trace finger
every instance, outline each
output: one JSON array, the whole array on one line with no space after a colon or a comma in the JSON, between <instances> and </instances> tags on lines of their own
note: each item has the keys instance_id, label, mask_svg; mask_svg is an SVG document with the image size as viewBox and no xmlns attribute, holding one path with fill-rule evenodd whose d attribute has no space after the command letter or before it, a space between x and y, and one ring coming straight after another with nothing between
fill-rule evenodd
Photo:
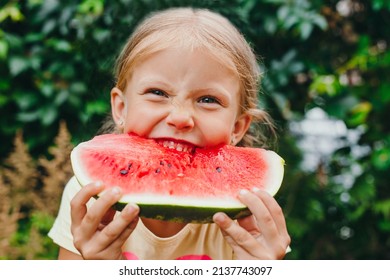
<instances>
[{"instance_id":1,"label":"finger","mask_svg":"<svg viewBox=\"0 0 390 280\"><path fill-rule=\"evenodd\" d=\"M253 193L248 193L246 194L246 198L251 197L252 201L247 203L252 203L257 200L253 199L253 194L259 199L256 204L251 206L253 209L250 208L256 219L258 225L260 229L262 236L273 249L276 254L277 258L281 258L278 256L284 256L286 249L290 243L291 239L288 233L286 224L284 216L281 208L274 198L266 192L261 190L257 188L253 188ZM243 201L245 199L242 197Z\"/></svg>"},{"instance_id":2,"label":"finger","mask_svg":"<svg viewBox=\"0 0 390 280\"><path fill-rule=\"evenodd\" d=\"M109 208L101 220L101 224L107 225L108 224L113 220L115 215L117 211L115 209L111 208Z\"/></svg>"},{"instance_id":3,"label":"finger","mask_svg":"<svg viewBox=\"0 0 390 280\"><path fill-rule=\"evenodd\" d=\"M269 194L256 188L255 187L254 192L261 200L262 200L272 216L279 233L279 236L283 238L285 242L289 245L291 240L289 235L288 232L285 218L282 209L274 198Z\"/></svg>"},{"instance_id":4,"label":"finger","mask_svg":"<svg viewBox=\"0 0 390 280\"><path fill-rule=\"evenodd\" d=\"M232 220L224 213L216 213L213 218L214 222L220 227L223 235L228 243L232 246L235 251L244 249L245 251L249 252L254 249L258 248L259 245L249 232L247 231Z\"/></svg>"},{"instance_id":5,"label":"finger","mask_svg":"<svg viewBox=\"0 0 390 280\"><path fill-rule=\"evenodd\" d=\"M253 236L256 238L257 237L261 234L260 230L253 215L251 215L246 217L238 219L237 221L240 226L246 230Z\"/></svg>"},{"instance_id":6,"label":"finger","mask_svg":"<svg viewBox=\"0 0 390 280\"><path fill-rule=\"evenodd\" d=\"M133 232L137 225L139 218L138 213L139 215L139 211L135 213L136 215L126 227L125 229L116 240L117 241L114 241L118 243L120 248L122 247L125 242L129 237L132 232Z\"/></svg>"},{"instance_id":7,"label":"finger","mask_svg":"<svg viewBox=\"0 0 390 280\"><path fill-rule=\"evenodd\" d=\"M113 204L117 202L121 196L121 190L118 186L105 191L93 204L88 210L83 219L80 230L85 234L83 235L90 236L95 233L99 225L103 219L107 212Z\"/></svg>"},{"instance_id":8,"label":"finger","mask_svg":"<svg viewBox=\"0 0 390 280\"><path fill-rule=\"evenodd\" d=\"M137 215L130 223L122 232L117 239L115 239L112 243L105 247L101 253L104 257L101 257L107 259L106 255L111 255L112 253L117 254L112 256L112 259L121 259L123 258L122 249L123 246L126 241L134 230L136 226L139 219ZM115 253L116 251L118 254Z\"/></svg>"},{"instance_id":9,"label":"finger","mask_svg":"<svg viewBox=\"0 0 390 280\"><path fill-rule=\"evenodd\" d=\"M116 210L112 208L110 208L105 214L102 219L98 227L98 230L102 230L105 227L113 220L116 213Z\"/></svg>"},{"instance_id":10,"label":"finger","mask_svg":"<svg viewBox=\"0 0 390 280\"><path fill-rule=\"evenodd\" d=\"M264 197L263 193L258 192L255 194L246 190L242 190L239 194L239 199L246 205L247 205L250 210L256 219L257 224L264 237L268 239L270 238L274 239L279 235L279 231L277 227L273 216L271 211L267 207L265 203L262 198Z\"/></svg>"},{"instance_id":11,"label":"finger","mask_svg":"<svg viewBox=\"0 0 390 280\"><path fill-rule=\"evenodd\" d=\"M70 206L71 204L71 214L72 226L76 226L80 225L83 219L87 212L87 208L86 204L91 198L99 193L103 190L103 184L100 182L96 182L87 185L80 190L74 197L71 201Z\"/></svg>"},{"instance_id":12,"label":"finger","mask_svg":"<svg viewBox=\"0 0 390 280\"><path fill-rule=\"evenodd\" d=\"M128 237L134 229L136 225L138 220L139 208L136 204L128 204L116 218L108 225L104 229L99 236L99 242L103 247L108 246L116 243L122 246L124 242Z\"/></svg>"}]
</instances>

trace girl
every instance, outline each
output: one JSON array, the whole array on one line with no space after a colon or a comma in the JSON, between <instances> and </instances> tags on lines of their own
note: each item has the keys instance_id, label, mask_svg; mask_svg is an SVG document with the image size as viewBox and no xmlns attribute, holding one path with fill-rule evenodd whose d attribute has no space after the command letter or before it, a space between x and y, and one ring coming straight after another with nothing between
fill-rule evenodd
<instances>
[{"instance_id":1,"label":"girl","mask_svg":"<svg viewBox=\"0 0 390 280\"><path fill-rule=\"evenodd\" d=\"M135 133L144 137L154 139L168 148L184 152L197 148L213 146L223 144L250 146L257 138L250 129L252 122L270 123L266 114L257 108L257 100L259 72L255 56L244 38L227 19L211 11L186 8L176 8L157 13L145 20L135 31L126 44L117 61L116 84L111 93L113 131L120 133ZM115 187L96 201L92 198L103 190L103 185L99 181L81 188L73 177L65 188L58 216L49 235L60 247L59 259L282 259L290 242L282 210L272 196L255 188L251 191L242 190L237 196L251 211L253 216L234 221L222 213L215 213L212 224L186 224L138 218L139 207L129 203L119 214L110 208L121 197L121 190Z\"/></svg>"}]
</instances>

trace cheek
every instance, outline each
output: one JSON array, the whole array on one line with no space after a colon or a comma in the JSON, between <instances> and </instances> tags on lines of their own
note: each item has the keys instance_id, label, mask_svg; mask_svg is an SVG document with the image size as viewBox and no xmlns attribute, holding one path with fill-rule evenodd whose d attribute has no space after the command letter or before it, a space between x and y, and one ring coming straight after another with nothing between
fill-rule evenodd
<instances>
[{"instance_id":1,"label":"cheek","mask_svg":"<svg viewBox=\"0 0 390 280\"><path fill-rule=\"evenodd\" d=\"M157 110L152 110L143 104L137 104L140 102L133 102L132 105L127 107L125 133L133 132L139 135L144 136L148 134L158 122L160 118L161 113L156 111Z\"/></svg>"},{"instance_id":2,"label":"cheek","mask_svg":"<svg viewBox=\"0 0 390 280\"><path fill-rule=\"evenodd\" d=\"M229 144L233 130L233 120L230 120L230 118L219 118L215 117L215 118L210 119L204 123L202 129L204 137L208 146L214 146L220 144Z\"/></svg>"}]
</instances>

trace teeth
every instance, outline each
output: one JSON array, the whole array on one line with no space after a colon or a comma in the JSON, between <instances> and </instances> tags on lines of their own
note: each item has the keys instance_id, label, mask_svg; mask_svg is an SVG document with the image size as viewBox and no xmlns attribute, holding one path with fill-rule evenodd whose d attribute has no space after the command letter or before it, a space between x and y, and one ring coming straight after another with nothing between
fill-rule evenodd
<instances>
[{"instance_id":1,"label":"teeth","mask_svg":"<svg viewBox=\"0 0 390 280\"><path fill-rule=\"evenodd\" d=\"M178 145L177 143L176 150L181 152L182 150L183 152L183 148L184 148L182 144L179 143Z\"/></svg>"},{"instance_id":2,"label":"teeth","mask_svg":"<svg viewBox=\"0 0 390 280\"><path fill-rule=\"evenodd\" d=\"M182 143L176 143L173 141L159 141L159 144L166 148L173 149L174 149L180 152L185 152L192 151L192 147Z\"/></svg>"}]
</instances>

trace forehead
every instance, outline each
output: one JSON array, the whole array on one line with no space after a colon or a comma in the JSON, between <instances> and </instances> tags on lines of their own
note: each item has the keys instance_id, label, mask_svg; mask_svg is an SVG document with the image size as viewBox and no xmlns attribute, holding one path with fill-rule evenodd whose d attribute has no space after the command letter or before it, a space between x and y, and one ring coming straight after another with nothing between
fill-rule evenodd
<instances>
[{"instance_id":1,"label":"forehead","mask_svg":"<svg viewBox=\"0 0 390 280\"><path fill-rule=\"evenodd\" d=\"M207 52L203 50L190 50L183 48L172 47L151 54L139 60L128 77L131 79L136 75L138 79L154 76L161 76L173 81L180 82L180 79L184 80L190 78L197 80L201 79L203 83L207 81L217 81L217 80L236 84L240 84L239 77L228 67L217 60Z\"/></svg>"},{"instance_id":2,"label":"forehead","mask_svg":"<svg viewBox=\"0 0 390 280\"><path fill-rule=\"evenodd\" d=\"M165 50L177 49L181 51L195 52L197 51L202 52L210 56L217 61L223 66L231 70L233 73L238 74L236 64L230 52L222 46L217 46L205 38L201 38L188 34L186 36L178 31L175 35L170 32L163 32L151 35L147 37L134 48L129 58L131 64L128 68L130 69L143 61L152 55Z\"/></svg>"}]
</instances>

